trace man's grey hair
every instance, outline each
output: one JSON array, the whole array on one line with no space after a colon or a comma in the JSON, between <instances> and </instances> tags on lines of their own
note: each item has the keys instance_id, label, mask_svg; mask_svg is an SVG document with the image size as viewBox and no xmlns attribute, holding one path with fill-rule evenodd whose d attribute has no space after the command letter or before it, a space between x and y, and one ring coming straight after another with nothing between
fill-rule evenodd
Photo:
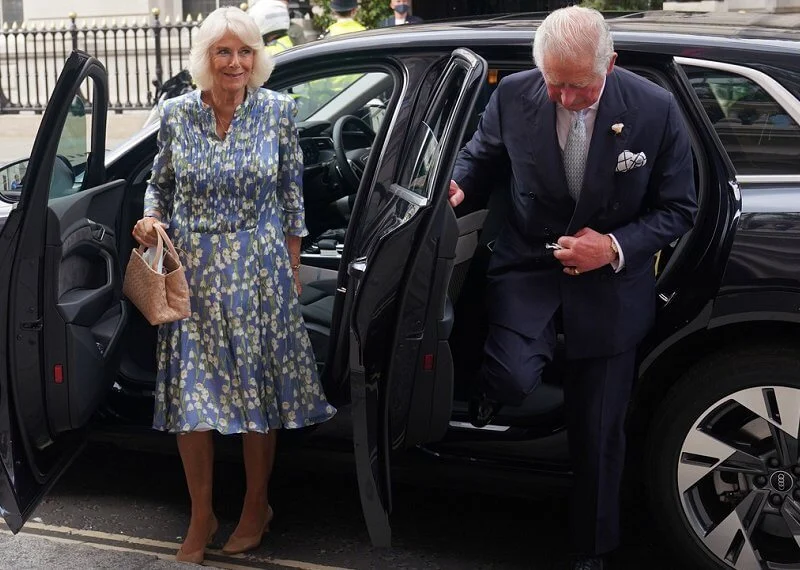
<instances>
[{"instance_id":1,"label":"man's grey hair","mask_svg":"<svg viewBox=\"0 0 800 570\"><path fill-rule=\"evenodd\" d=\"M577 6L570 6L556 10L549 14L535 32L533 47L534 62L545 74L544 61L546 54L559 56L563 60L575 59L590 53L595 53L594 69L598 75L605 75L614 53L613 40L608 26L602 14L596 10Z\"/></svg>"},{"instance_id":2,"label":"man's grey hair","mask_svg":"<svg viewBox=\"0 0 800 570\"><path fill-rule=\"evenodd\" d=\"M222 7L211 12L199 28L193 40L193 44L190 52L188 69L194 82L201 91L211 89L213 82L213 72L211 66L211 49L229 30L253 50L254 61L248 86L255 89L261 87L271 74L274 67L273 60L264 48L263 38L253 18L237 7Z\"/></svg>"}]
</instances>

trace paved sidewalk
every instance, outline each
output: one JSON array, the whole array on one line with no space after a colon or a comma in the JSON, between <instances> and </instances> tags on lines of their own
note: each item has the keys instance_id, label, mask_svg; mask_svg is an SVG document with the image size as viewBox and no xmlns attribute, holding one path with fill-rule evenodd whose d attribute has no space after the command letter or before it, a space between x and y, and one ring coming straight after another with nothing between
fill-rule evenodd
<instances>
[{"instance_id":1,"label":"paved sidewalk","mask_svg":"<svg viewBox=\"0 0 800 570\"><path fill-rule=\"evenodd\" d=\"M42 569L65 570L109 569L122 570L147 570L188 569L187 565L176 562L173 555L140 552L127 549L109 547L102 544L96 545L83 544L78 540L62 540L35 536L24 533L12 537L6 530L0 534L0 550L3 554L0 560L0 570L38 570Z\"/></svg>"},{"instance_id":2,"label":"paved sidewalk","mask_svg":"<svg viewBox=\"0 0 800 570\"><path fill-rule=\"evenodd\" d=\"M0 165L11 161L28 157L41 121L42 115L31 113L21 113L17 115L0 115ZM112 112L108 113L107 130L107 149L113 149L141 128L148 115L148 111L129 111L119 114Z\"/></svg>"}]
</instances>

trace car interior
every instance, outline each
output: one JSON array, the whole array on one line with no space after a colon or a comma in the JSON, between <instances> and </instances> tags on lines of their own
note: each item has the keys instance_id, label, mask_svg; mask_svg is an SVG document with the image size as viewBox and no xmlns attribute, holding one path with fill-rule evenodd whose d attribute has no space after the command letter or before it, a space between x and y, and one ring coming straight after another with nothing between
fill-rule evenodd
<instances>
[{"instance_id":1,"label":"car interior","mask_svg":"<svg viewBox=\"0 0 800 570\"><path fill-rule=\"evenodd\" d=\"M284 89L296 101L299 142L304 158L304 194L308 235L303 239L301 277L303 289L300 299L302 312L320 369L327 363L337 274L352 207L376 133L392 110L388 108L395 85L393 76L386 72L370 71L324 76ZM509 180L497 180L486 204L470 203L469 199L457 210L458 238L455 259L448 290L447 305L455 316L450 343L455 369L453 420L466 422L470 388L480 367L483 344L487 328L484 313L485 277L491 252L490 248L506 216ZM122 341L125 350L121 357L117 392L127 397L146 395L155 387L156 328L150 326L136 310L132 309ZM563 391L557 350L555 363L546 369L543 385L520 408L506 409L495 423L548 433L562 426ZM121 263L125 264L135 244L129 232L143 211L143 201L155 149L152 140L148 139L149 153L128 153L142 161L138 164L122 164L115 166L128 174L128 188L123 199L123 215L117 232ZM505 67L491 69L464 137L465 144L477 127L481 113L501 78L522 68ZM54 194L68 193L79 186L81 173L71 169L69 159L63 158L57 166L52 182L59 187ZM657 255L656 270L661 280L669 275L675 252L691 240L688 235ZM141 418L149 418L152 404L142 397ZM704 179L702 162L696 160L698 189Z\"/></svg>"}]
</instances>

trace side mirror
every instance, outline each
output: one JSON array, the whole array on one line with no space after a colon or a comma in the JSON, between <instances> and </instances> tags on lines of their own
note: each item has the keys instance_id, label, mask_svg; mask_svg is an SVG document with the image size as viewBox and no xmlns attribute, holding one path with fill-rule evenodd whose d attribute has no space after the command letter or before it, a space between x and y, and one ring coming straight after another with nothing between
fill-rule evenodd
<instances>
[{"instance_id":1,"label":"side mirror","mask_svg":"<svg viewBox=\"0 0 800 570\"><path fill-rule=\"evenodd\" d=\"M0 168L0 197L4 201L12 203L18 202L25 182L25 175L27 171L29 159L24 159L9 163Z\"/></svg>"}]
</instances>

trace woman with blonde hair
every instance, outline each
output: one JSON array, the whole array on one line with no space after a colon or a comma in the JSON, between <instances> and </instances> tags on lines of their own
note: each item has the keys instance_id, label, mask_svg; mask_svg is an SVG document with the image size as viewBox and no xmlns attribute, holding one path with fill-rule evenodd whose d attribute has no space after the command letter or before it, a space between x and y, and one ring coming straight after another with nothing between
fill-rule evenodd
<instances>
[{"instance_id":1,"label":"woman with blonde hair","mask_svg":"<svg viewBox=\"0 0 800 570\"><path fill-rule=\"evenodd\" d=\"M192 314L188 319L160 326L157 357L158 365L154 428L176 434L191 501L191 521L177 560L200 563L218 525L212 506L213 455L212 432L242 435L247 488L239 523L222 550L229 554L257 548L273 516L268 497L268 483L274 460L277 429L303 427L329 420L336 410L328 404L318 378L313 353L298 306L300 239L306 234L302 188L302 158L294 122L295 105L289 97L261 88L274 67L255 22L239 8L225 7L210 13L198 30L190 56L189 70L199 89L161 104L158 149L144 203L144 217L135 224L133 236L146 247L156 245L155 224L164 224L177 247L186 252L186 272L191 294Z\"/></svg>"}]
</instances>

